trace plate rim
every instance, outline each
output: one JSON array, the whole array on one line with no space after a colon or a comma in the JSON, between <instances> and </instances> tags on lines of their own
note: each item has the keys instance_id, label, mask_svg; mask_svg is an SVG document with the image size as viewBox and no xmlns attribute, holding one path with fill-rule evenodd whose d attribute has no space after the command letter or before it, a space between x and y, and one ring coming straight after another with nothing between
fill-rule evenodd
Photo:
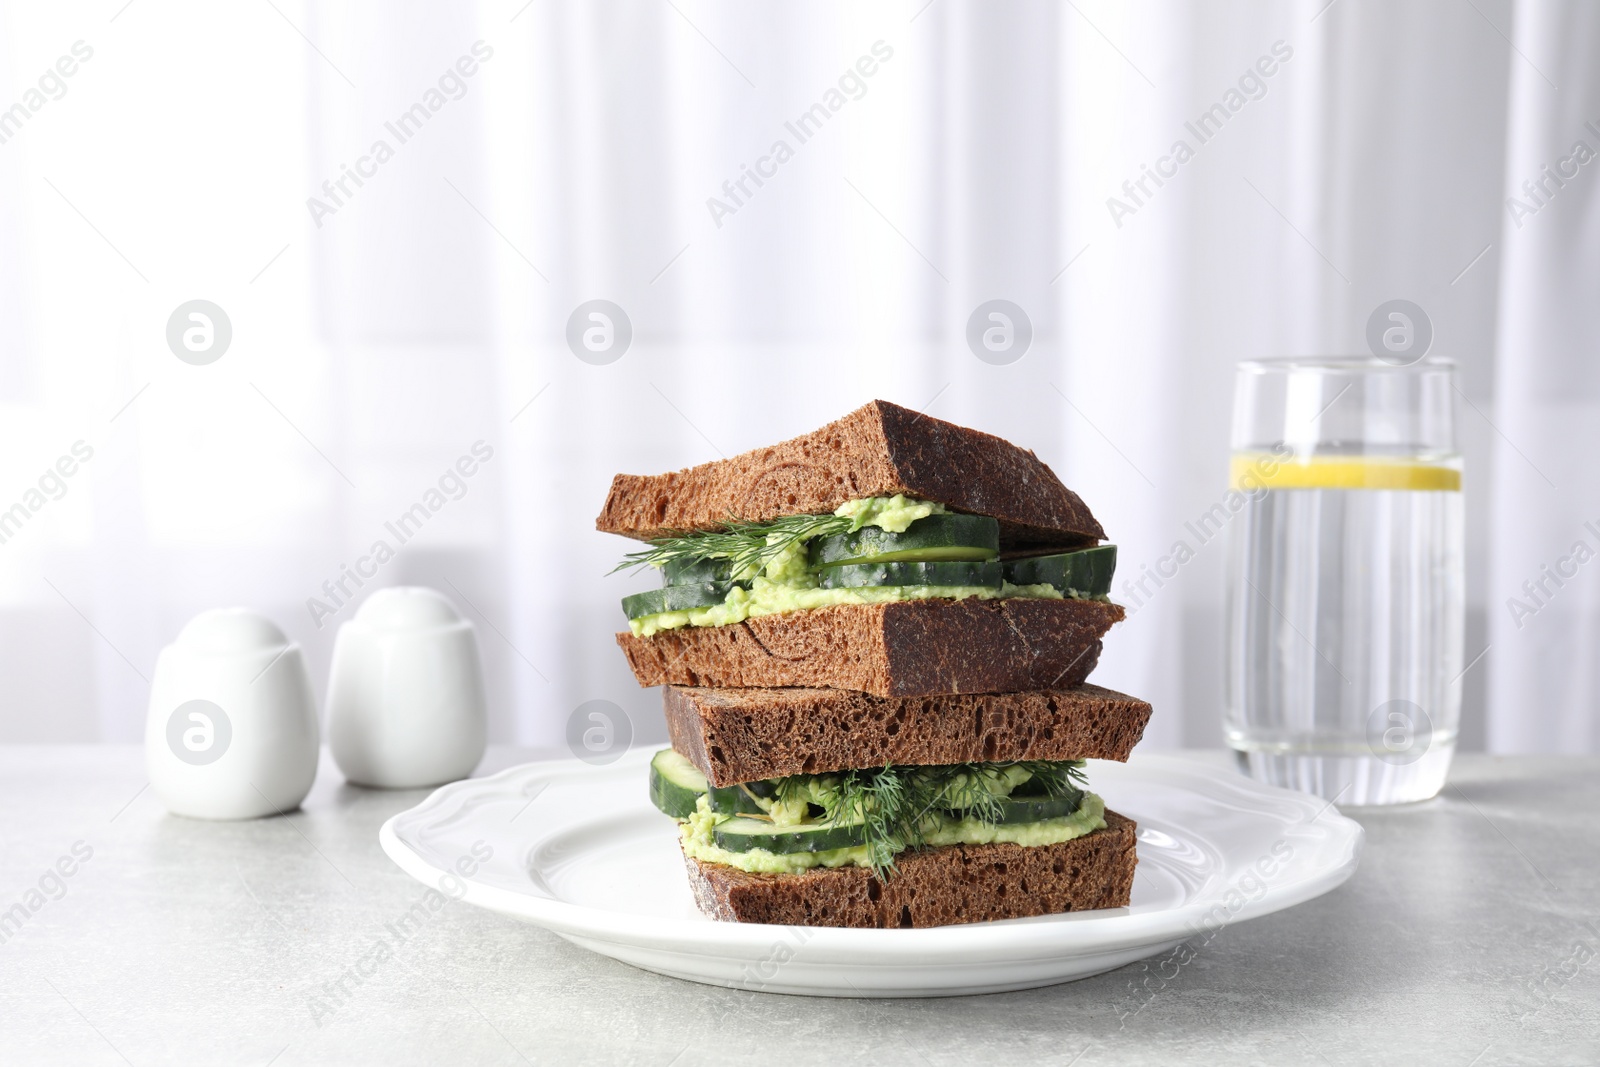
<instances>
[{"instance_id":1,"label":"plate rim","mask_svg":"<svg viewBox=\"0 0 1600 1067\"><path fill-rule=\"evenodd\" d=\"M482 778L467 778L438 787L419 803L386 819L377 835L383 851L403 872L433 889L447 876L465 885L457 900L538 925L562 936L653 951L689 951L696 956L744 959L752 948L770 949L780 937L804 942L807 957L820 964L870 949L879 965L898 968L928 956L946 957L955 951L974 963L991 958L1022 962L1133 946L1186 940L1203 932L1199 924L1223 899L1212 895L1172 908L1132 914L1126 908L1062 915L1054 922L974 923L912 929L863 929L721 922L617 912L489 885L436 866L402 838L398 826L446 806L460 794L494 790L510 778L541 772L571 777L647 761L654 750L636 747L610 763L597 767L576 759L530 760ZM1149 767L1178 778L1196 778L1274 803L1276 816L1295 807L1304 815L1284 826L1316 826L1328 834L1337 855L1323 866L1292 881L1270 885L1263 895L1232 910L1223 926L1290 908L1337 888L1355 874L1364 846L1364 828L1323 799L1277 787L1188 758L1153 752L1135 755L1139 770Z\"/></svg>"}]
</instances>

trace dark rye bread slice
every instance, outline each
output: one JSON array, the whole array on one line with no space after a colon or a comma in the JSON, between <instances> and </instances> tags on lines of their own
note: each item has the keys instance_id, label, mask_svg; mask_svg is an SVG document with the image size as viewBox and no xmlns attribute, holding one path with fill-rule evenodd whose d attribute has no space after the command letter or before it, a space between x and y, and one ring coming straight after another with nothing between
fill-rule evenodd
<instances>
[{"instance_id":1,"label":"dark rye bread slice","mask_svg":"<svg viewBox=\"0 0 1600 1067\"><path fill-rule=\"evenodd\" d=\"M1101 637L1125 615L1120 606L1104 601L1016 598L969 600L931 599L872 605L840 605L752 618L739 623L712 627L686 627L643 637L621 632L616 637L640 685L735 687L824 687L895 697L1068 688L1082 683L1097 661Z\"/></svg>"},{"instance_id":2,"label":"dark rye bread slice","mask_svg":"<svg viewBox=\"0 0 1600 1067\"><path fill-rule=\"evenodd\" d=\"M787 515L829 513L851 499L904 494L1000 520L1002 548L1039 543L1071 547L1101 541L1106 534L1085 505L1037 456L998 437L952 424L878 399L812 433L729 458L662 475L616 475L596 525L598 530L640 539L716 528L728 520L767 521Z\"/></svg>"},{"instance_id":3,"label":"dark rye bread slice","mask_svg":"<svg viewBox=\"0 0 1600 1067\"><path fill-rule=\"evenodd\" d=\"M1136 863L1135 822L1108 810L1104 829L1061 844L1024 846L1008 843L948 846L899 856L895 875L882 882L867 867L818 868L796 874L760 874L685 857L689 879L699 910L714 919L733 922L862 928L927 927L1128 906Z\"/></svg>"},{"instance_id":4,"label":"dark rye bread slice","mask_svg":"<svg viewBox=\"0 0 1600 1067\"><path fill-rule=\"evenodd\" d=\"M1103 688L1086 684L1078 688L999 694L969 694L916 698L889 698L835 689L791 688L712 689L668 686L664 691L664 709L672 747L692 762L716 787L805 773L824 773L889 764L916 765L998 761L1100 759L1126 761L1152 713L1149 703Z\"/></svg>"}]
</instances>

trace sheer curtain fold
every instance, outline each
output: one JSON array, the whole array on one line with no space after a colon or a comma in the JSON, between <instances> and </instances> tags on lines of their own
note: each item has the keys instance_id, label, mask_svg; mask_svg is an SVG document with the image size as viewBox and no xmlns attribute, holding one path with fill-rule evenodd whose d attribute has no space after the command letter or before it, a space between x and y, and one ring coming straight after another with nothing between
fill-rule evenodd
<instances>
[{"instance_id":1,"label":"sheer curtain fold","mask_svg":"<svg viewBox=\"0 0 1600 1067\"><path fill-rule=\"evenodd\" d=\"M1600 744L1595 708L1600 691L1600 563L1600 478L1591 459L1600 447L1600 102L1600 10L1593 5L1525 3L1516 9L1505 170L1495 423L1490 621L1485 662L1489 665L1490 745L1494 751L1594 751Z\"/></svg>"}]
</instances>

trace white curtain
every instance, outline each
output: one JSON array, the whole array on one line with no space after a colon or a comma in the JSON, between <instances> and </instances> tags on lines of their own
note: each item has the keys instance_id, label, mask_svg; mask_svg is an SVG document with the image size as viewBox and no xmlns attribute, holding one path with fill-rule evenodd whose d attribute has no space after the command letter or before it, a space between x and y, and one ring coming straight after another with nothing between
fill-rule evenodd
<instances>
[{"instance_id":1,"label":"white curtain","mask_svg":"<svg viewBox=\"0 0 1600 1067\"><path fill-rule=\"evenodd\" d=\"M136 739L153 656L197 610L237 602L265 611L305 646L320 693L334 631L363 590L320 620L308 606L404 511L480 440L494 456L370 584L433 584L479 623L497 739L556 746L572 708L599 697L626 707L642 740L663 736L656 695L637 689L610 639L635 578L606 574L626 545L591 529L611 474L674 469L807 431L877 395L1003 435L1035 450L1096 509L1133 577L1165 555L1224 490L1231 366L1244 357L1360 351L1367 314L1392 297L1418 301L1434 320L1436 352L1460 361L1469 522L1469 645L1464 744L1504 749L1593 750L1592 575L1586 569L1522 630L1509 630L1504 600L1600 514L1583 460L1593 424L1584 342L1599 277L1588 166L1519 229L1508 220L1506 196L1591 134L1600 28L1581 4L1302 2L788 4L511 2L470 5L107 5L92 12L0 6L0 107L16 99L80 39L95 53L0 149L0 507L8 506L80 439L95 455L0 551L0 739ZM1095 680L1153 700L1152 747L1219 743L1221 540L1208 544L1112 635ZM179 363L162 337L171 310L194 297L216 301L233 319L233 348L209 367ZM967 317L990 298L1017 302L1033 322L1032 348L1010 366L981 363L965 346ZM614 300L632 320L633 345L611 365L582 363L563 342L568 314L589 299Z\"/></svg>"},{"instance_id":2,"label":"white curtain","mask_svg":"<svg viewBox=\"0 0 1600 1067\"><path fill-rule=\"evenodd\" d=\"M1527 4L1516 11L1505 173L1506 209L1499 239L1503 250L1494 411L1495 426L1489 617L1489 742L1495 751L1595 751L1600 745L1595 705L1600 691L1600 562L1600 475L1592 458L1600 451L1600 73L1596 60L1600 6Z\"/></svg>"}]
</instances>

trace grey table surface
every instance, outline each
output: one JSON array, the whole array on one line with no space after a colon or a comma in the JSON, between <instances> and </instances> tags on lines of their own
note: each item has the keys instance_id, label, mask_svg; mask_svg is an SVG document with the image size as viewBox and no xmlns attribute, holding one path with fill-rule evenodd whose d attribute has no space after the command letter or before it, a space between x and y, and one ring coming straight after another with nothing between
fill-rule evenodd
<instances>
[{"instance_id":1,"label":"grey table surface","mask_svg":"<svg viewBox=\"0 0 1600 1067\"><path fill-rule=\"evenodd\" d=\"M1183 964L1159 958L1071 984L1018 993L918 1001L822 1000L720 989L653 975L589 953L539 929L453 902L329 1016L313 1007L320 993L370 950L384 922L406 911L423 891L380 852L376 831L388 816L420 801L425 791L377 792L346 786L326 757L304 809L284 818L216 824L168 816L147 789L138 747L0 747L0 913L22 902L27 920L0 929L0 1063L289 1065L321 1063L630 1064L1105 1064L1594 1064L1600 1051L1600 759L1461 756L1442 797L1402 809L1351 811L1369 835L1359 872L1339 890L1286 912L1224 928ZM480 774L539 755L495 748ZM1222 764L1224 753L1188 754Z\"/></svg>"}]
</instances>

